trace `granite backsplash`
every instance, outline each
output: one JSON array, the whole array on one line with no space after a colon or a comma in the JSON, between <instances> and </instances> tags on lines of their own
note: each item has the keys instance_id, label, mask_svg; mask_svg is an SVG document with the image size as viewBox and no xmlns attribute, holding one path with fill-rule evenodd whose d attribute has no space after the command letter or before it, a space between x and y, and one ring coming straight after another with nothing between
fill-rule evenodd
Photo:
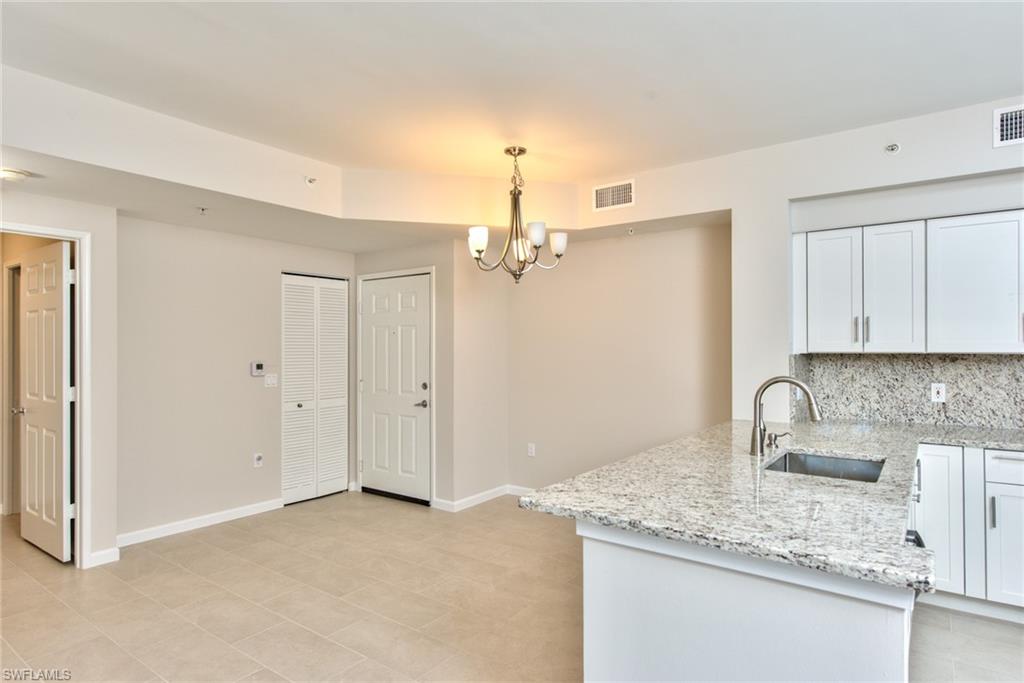
<instances>
[{"instance_id":1,"label":"granite backsplash","mask_svg":"<svg viewBox=\"0 0 1024 683\"><path fill-rule=\"evenodd\" d=\"M872 354L807 354L791 356L791 373L808 384L814 392L826 419L896 423L962 425L1024 430L1024 355ZM933 403L930 399L930 385L937 382L946 384L946 403ZM791 417L802 422L808 418L802 398L791 401Z\"/></svg>"}]
</instances>

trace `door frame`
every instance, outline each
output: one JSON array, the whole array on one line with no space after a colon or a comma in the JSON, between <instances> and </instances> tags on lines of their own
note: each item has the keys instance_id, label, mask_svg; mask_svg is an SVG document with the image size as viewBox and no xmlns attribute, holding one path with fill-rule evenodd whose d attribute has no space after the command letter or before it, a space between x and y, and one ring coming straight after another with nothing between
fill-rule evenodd
<instances>
[{"instance_id":1,"label":"door frame","mask_svg":"<svg viewBox=\"0 0 1024 683\"><path fill-rule=\"evenodd\" d=\"M91 277L92 235L85 231L3 222L0 226L3 232L7 232L70 242L74 248L76 284L72 301L75 313L72 329L74 372L72 376L77 395L72 410L75 426L72 441L74 453L74 480L72 484L75 497L75 522L73 538L73 562L77 568L92 567L92 519L91 510L92 444L93 439L91 398L92 372L91 326L92 322L91 299ZM11 325L5 315L0 342L3 372L0 381L0 415L3 419L3 437L0 441L0 477L5 495L14 482L10 482L11 448L11 430L7 428L11 405L9 378L13 369L9 352L11 345ZM12 269L20 267L21 260L17 258L3 263L0 289L4 298L11 296Z\"/></svg>"},{"instance_id":2,"label":"door frame","mask_svg":"<svg viewBox=\"0 0 1024 683\"><path fill-rule=\"evenodd\" d=\"M430 326L429 336L430 344L429 381L430 423L431 435L429 440L430 448L430 502L433 507L436 502L436 490L437 414L435 397L436 335L436 313L435 266L423 267L363 274L356 277L356 294L354 303L356 310L356 350L354 379L356 400L356 423L355 427L356 443L356 478L354 483L350 484L350 490L358 491L362 489L363 442L361 425L362 424L363 397L359 385L362 380L361 372L362 354L361 334L363 321L361 307L363 282L420 275L429 276Z\"/></svg>"}]
</instances>

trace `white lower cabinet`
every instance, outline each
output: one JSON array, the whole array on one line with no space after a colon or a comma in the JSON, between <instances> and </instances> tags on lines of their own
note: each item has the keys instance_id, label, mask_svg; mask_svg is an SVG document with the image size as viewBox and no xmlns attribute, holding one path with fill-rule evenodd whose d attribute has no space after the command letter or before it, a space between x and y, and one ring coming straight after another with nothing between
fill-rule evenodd
<instances>
[{"instance_id":1,"label":"white lower cabinet","mask_svg":"<svg viewBox=\"0 0 1024 683\"><path fill-rule=\"evenodd\" d=\"M987 450L986 455L985 515L986 529L986 580L987 598L992 601L1024 607L1024 453L1007 451Z\"/></svg>"},{"instance_id":2,"label":"white lower cabinet","mask_svg":"<svg viewBox=\"0 0 1024 683\"><path fill-rule=\"evenodd\" d=\"M963 448L939 445L923 444L918 449L917 470L917 490L913 507L913 519L926 547L935 553L936 586L939 590L961 594L965 593L964 559L963 454Z\"/></svg>"},{"instance_id":3,"label":"white lower cabinet","mask_svg":"<svg viewBox=\"0 0 1024 683\"><path fill-rule=\"evenodd\" d=\"M989 501L988 512L987 557L987 599L994 601L1024 607L1024 486L988 483L986 487L986 494Z\"/></svg>"},{"instance_id":4,"label":"white lower cabinet","mask_svg":"<svg viewBox=\"0 0 1024 683\"><path fill-rule=\"evenodd\" d=\"M936 588L941 591L1011 605L1024 607L1024 452L955 447L922 443L918 450L914 498L907 524L919 532L927 548L935 553Z\"/></svg>"}]
</instances>

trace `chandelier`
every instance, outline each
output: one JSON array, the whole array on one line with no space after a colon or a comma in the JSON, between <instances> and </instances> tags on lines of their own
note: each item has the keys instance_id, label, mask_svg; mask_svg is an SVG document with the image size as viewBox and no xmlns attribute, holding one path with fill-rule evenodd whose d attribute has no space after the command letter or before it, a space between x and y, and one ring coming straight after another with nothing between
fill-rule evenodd
<instances>
[{"instance_id":1,"label":"chandelier","mask_svg":"<svg viewBox=\"0 0 1024 683\"><path fill-rule=\"evenodd\" d=\"M470 252L480 269L489 272L501 267L512 276L517 285L523 275L535 266L544 269L555 269L566 250L568 237L567 232L554 232L550 234L549 247L556 261L548 266L539 261L540 248L544 245L546 234L546 224L541 221L529 222L524 232L520 200L525 182L519 169L518 158L526 153L526 149L519 146L511 146L504 149L505 154L513 157L514 170L512 177L510 226L498 261L490 265L482 258L488 246L489 232L488 226L475 226L468 229L468 244Z\"/></svg>"}]
</instances>

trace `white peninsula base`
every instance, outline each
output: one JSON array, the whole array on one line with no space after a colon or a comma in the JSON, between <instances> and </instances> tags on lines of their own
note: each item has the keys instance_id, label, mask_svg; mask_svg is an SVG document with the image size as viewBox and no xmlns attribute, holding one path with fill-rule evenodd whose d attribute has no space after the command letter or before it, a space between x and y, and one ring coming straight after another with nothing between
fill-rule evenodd
<instances>
[{"instance_id":1,"label":"white peninsula base","mask_svg":"<svg viewBox=\"0 0 1024 683\"><path fill-rule=\"evenodd\" d=\"M914 591L609 527L577 521L577 532L584 540L584 674L587 681L765 680L864 681L906 681Z\"/></svg>"}]
</instances>

